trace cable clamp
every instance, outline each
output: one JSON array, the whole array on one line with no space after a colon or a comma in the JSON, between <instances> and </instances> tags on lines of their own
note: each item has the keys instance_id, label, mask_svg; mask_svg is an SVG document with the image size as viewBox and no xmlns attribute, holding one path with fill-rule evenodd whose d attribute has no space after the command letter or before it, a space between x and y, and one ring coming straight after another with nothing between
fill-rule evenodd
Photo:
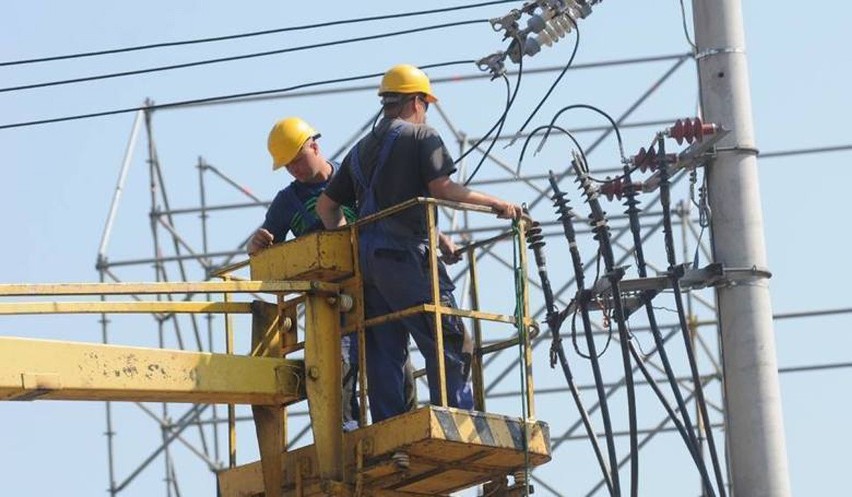
<instances>
[{"instance_id":1,"label":"cable clamp","mask_svg":"<svg viewBox=\"0 0 852 497\"><path fill-rule=\"evenodd\" d=\"M717 287L749 286L750 285L759 284L759 280L770 279L772 275L771 271L767 268L758 267L754 265L750 267L723 267L724 278L717 283Z\"/></svg>"},{"instance_id":2,"label":"cable clamp","mask_svg":"<svg viewBox=\"0 0 852 497\"><path fill-rule=\"evenodd\" d=\"M502 30L506 32L506 36L510 37L517 33L518 28L517 21L522 17L522 12L517 9L513 9L504 16L488 19L493 31L498 32Z\"/></svg>"},{"instance_id":3,"label":"cable clamp","mask_svg":"<svg viewBox=\"0 0 852 497\"><path fill-rule=\"evenodd\" d=\"M758 156L760 153L759 149L753 146L745 145L736 145L728 147L716 147L715 152L740 152L756 156Z\"/></svg>"},{"instance_id":4,"label":"cable clamp","mask_svg":"<svg viewBox=\"0 0 852 497\"><path fill-rule=\"evenodd\" d=\"M726 47L720 48L706 49L696 53L694 56L695 60L700 60L707 57L723 54L729 54L733 53L744 54L746 53L745 49L740 47Z\"/></svg>"},{"instance_id":5,"label":"cable clamp","mask_svg":"<svg viewBox=\"0 0 852 497\"><path fill-rule=\"evenodd\" d=\"M480 71L489 71L492 75L492 80L498 78L507 72L504 63L506 56L505 52L499 51L482 58L477 61L476 64Z\"/></svg>"}]
</instances>

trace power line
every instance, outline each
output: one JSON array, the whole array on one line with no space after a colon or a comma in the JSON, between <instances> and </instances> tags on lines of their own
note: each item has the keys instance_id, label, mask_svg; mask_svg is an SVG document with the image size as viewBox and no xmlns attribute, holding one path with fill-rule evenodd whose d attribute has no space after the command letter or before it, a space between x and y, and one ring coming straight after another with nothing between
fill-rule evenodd
<instances>
[{"instance_id":1,"label":"power line","mask_svg":"<svg viewBox=\"0 0 852 497\"><path fill-rule=\"evenodd\" d=\"M225 95L174 102L163 104L128 108L53 118L0 125L0 130L76 120L135 112L179 107L212 102L224 101L232 99L288 92L298 89L366 79L383 76L383 72L305 83L289 87ZM427 69L465 64L474 64L475 60L459 60L455 61L438 63L418 66L423 69Z\"/></svg>"},{"instance_id":2,"label":"power line","mask_svg":"<svg viewBox=\"0 0 852 497\"><path fill-rule=\"evenodd\" d=\"M567 18L574 27L575 37L574 47L568 61L560 73L555 79L548 90L536 106L522 125L515 134L513 139L505 148L514 144L515 139L525 130L527 125L531 122L534 117L544 104L569 69L571 67L578 50L580 41L580 32L576 22L569 15Z\"/></svg>"},{"instance_id":3,"label":"power line","mask_svg":"<svg viewBox=\"0 0 852 497\"><path fill-rule=\"evenodd\" d=\"M279 33L305 30L349 24L410 17L470 9L486 6L508 3L516 3L518 0L492 0L492 1L427 10L374 16L287 27L258 31L196 39L140 45L127 47L36 58L0 62L0 67L29 64L131 52L159 48L182 46L246 38Z\"/></svg>"},{"instance_id":4,"label":"power line","mask_svg":"<svg viewBox=\"0 0 852 497\"><path fill-rule=\"evenodd\" d=\"M502 76L505 82L507 91L505 108L502 114L489 131L479 141L475 143L465 152L461 154L459 158L453 162L457 164L473 151L478 148L481 143L490 136L492 132L496 129L496 134L487 148L484 152L480 161L466 180L463 186L468 186L481 167L493 148L499 138L505 124L507 116L514 102L519 90L523 73L523 58L519 58L516 85L512 93L508 78L504 73ZM520 47L521 43L521 39L515 36L514 43Z\"/></svg>"},{"instance_id":5,"label":"power line","mask_svg":"<svg viewBox=\"0 0 852 497\"><path fill-rule=\"evenodd\" d=\"M852 144L846 144L848 145L831 146L799 149L795 150L777 151L759 154L759 159L763 159L794 156L797 155L821 153L848 151L852 150Z\"/></svg>"},{"instance_id":6,"label":"power line","mask_svg":"<svg viewBox=\"0 0 852 497\"><path fill-rule=\"evenodd\" d=\"M88 118L101 117L145 110L221 104L250 102L273 98L285 98L294 88L298 89L319 86L329 82L318 82L291 88L268 90L189 100L158 106L149 107L143 106L86 114L82 114L41 120L27 121L0 125L0 130L4 129L54 123ZM604 61L571 65L571 70L586 69L634 64L641 64L672 60L680 60L689 55L684 53ZM319 91L293 92L292 96L311 96L329 94L341 92L353 92L374 89L374 86L351 86L338 89L327 89ZM440 83L468 81L490 77L478 72L468 75L432 78L432 84ZM524 69L525 75L553 72L559 70L563 70L565 66L552 66L542 68ZM355 81L368 78L357 77L347 80L330 80L330 82ZM428 65L421 68L440 67L440 65ZM518 74L510 70L507 75Z\"/></svg>"},{"instance_id":7,"label":"power line","mask_svg":"<svg viewBox=\"0 0 852 497\"><path fill-rule=\"evenodd\" d=\"M848 314L852 313L852 308L840 308L836 309L830 309L809 311L778 313L773 315L773 319L777 320L784 319L791 319L822 316L844 314Z\"/></svg>"},{"instance_id":8,"label":"power line","mask_svg":"<svg viewBox=\"0 0 852 497\"><path fill-rule=\"evenodd\" d=\"M373 35L313 44L268 51L191 62L150 68L62 80L10 87L0 88L0 93L63 85L75 83L86 82L178 69L254 58L319 48L360 42L402 35L486 22L487 20L478 19L453 22Z\"/></svg>"},{"instance_id":9,"label":"power line","mask_svg":"<svg viewBox=\"0 0 852 497\"><path fill-rule=\"evenodd\" d=\"M284 95L253 97L245 99L236 99L218 103L221 104L231 104L249 102L255 102L273 99L288 98L293 98L363 91L375 91L375 87L371 85L359 85L338 88L289 93ZM687 53L680 53L680 54L602 61L587 63L572 64L570 69L575 70L617 66L631 64L640 64L671 60L680 60L691 55ZM431 84L456 83L484 79L491 79L491 75L480 72L463 75L455 75L446 77L430 78ZM524 76L548 73L564 70L564 65L558 66L549 66L537 68L524 68ZM506 76L516 75L517 71L507 71ZM512 137L500 137L499 140L505 140L512 139Z\"/></svg>"},{"instance_id":10,"label":"power line","mask_svg":"<svg viewBox=\"0 0 852 497\"><path fill-rule=\"evenodd\" d=\"M697 51L697 46L693 41L691 37L688 29L686 15L686 11L683 0L679 0L681 13L682 26L685 37L687 41L693 50L693 51Z\"/></svg>"}]
</instances>

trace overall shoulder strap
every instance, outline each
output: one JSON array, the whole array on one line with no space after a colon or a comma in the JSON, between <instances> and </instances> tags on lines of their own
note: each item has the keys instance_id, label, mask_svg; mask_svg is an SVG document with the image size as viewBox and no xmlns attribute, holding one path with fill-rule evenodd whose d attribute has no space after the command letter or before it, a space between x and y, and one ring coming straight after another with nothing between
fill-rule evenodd
<instances>
[{"instance_id":1,"label":"overall shoulder strap","mask_svg":"<svg viewBox=\"0 0 852 497\"><path fill-rule=\"evenodd\" d=\"M350 164L353 175L359 187L362 191L361 201L359 207L359 217L363 217L379 211L377 199L375 193L375 187L394 144L396 140L399 136L404 123L397 123L388 130L383 136L378 158L376 163L372 170L369 182L366 178L361 167L360 152L360 141L358 146L354 147L350 153Z\"/></svg>"},{"instance_id":2,"label":"overall shoulder strap","mask_svg":"<svg viewBox=\"0 0 852 497\"><path fill-rule=\"evenodd\" d=\"M371 186L374 186L376 181L380 174L389 156L392 149L404 126L404 123L398 123L390 128L383 138L382 145L379 154L377 163L371 178Z\"/></svg>"}]
</instances>

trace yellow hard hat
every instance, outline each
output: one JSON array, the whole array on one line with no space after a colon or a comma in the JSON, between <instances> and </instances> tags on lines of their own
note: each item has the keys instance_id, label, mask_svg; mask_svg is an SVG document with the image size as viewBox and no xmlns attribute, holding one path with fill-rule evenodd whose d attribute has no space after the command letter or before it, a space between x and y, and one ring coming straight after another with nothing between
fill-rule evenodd
<instances>
[{"instance_id":1,"label":"yellow hard hat","mask_svg":"<svg viewBox=\"0 0 852 497\"><path fill-rule=\"evenodd\" d=\"M420 69L415 66L407 64L399 64L389 69L384 75L382 79L378 94L382 95L386 93L396 93L405 94L420 93L425 94L427 101L431 103L437 102L437 99L432 92L430 82L428 76Z\"/></svg>"},{"instance_id":2,"label":"yellow hard hat","mask_svg":"<svg viewBox=\"0 0 852 497\"><path fill-rule=\"evenodd\" d=\"M310 125L300 118L296 117L289 117L276 122L269 134L267 146L273 160L273 170L276 170L289 164L297 155L305 143L310 139L321 136Z\"/></svg>"}]
</instances>

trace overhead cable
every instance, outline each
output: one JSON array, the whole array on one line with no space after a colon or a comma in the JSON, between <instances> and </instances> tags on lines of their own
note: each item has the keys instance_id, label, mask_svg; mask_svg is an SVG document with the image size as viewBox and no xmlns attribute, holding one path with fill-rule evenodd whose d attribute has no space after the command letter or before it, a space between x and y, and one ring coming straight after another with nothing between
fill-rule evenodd
<instances>
[{"instance_id":1,"label":"overhead cable","mask_svg":"<svg viewBox=\"0 0 852 497\"><path fill-rule=\"evenodd\" d=\"M127 47L36 58L0 62L0 67L38 63L122 53L160 48L191 45L246 38L279 33L307 30L341 25L435 14L506 3L513 3L518 0L493 0L491 1L427 10L389 14L333 21L265 30L204 38L150 44Z\"/></svg>"},{"instance_id":2,"label":"overhead cable","mask_svg":"<svg viewBox=\"0 0 852 497\"><path fill-rule=\"evenodd\" d=\"M553 82L548 90L537 105L530 114L523 124L515 134L515 137L504 148L511 146L523 132L546 101L564 76L569 68L571 67L578 50L580 39L580 32L575 22L574 27L574 31L576 34L574 47L568 61L560 73Z\"/></svg>"},{"instance_id":3,"label":"overhead cable","mask_svg":"<svg viewBox=\"0 0 852 497\"><path fill-rule=\"evenodd\" d=\"M697 51L697 46L693 41L690 35L687 24L686 11L684 4L684 0L679 0L680 5L682 25L683 31L687 41L695 53Z\"/></svg>"},{"instance_id":4,"label":"overhead cable","mask_svg":"<svg viewBox=\"0 0 852 497\"><path fill-rule=\"evenodd\" d=\"M624 273L615 266L615 261L607 219L600 203L597 190L588 178L588 166L579 155L575 153L572 165L583 193L591 211L590 219L593 226L594 238L598 241L600 253L603 257L604 267L611 291L612 299L612 308L619 335L619 344L621 349L627 395L628 418L630 433L630 451L629 455L630 463L630 497L638 497L639 485L638 435L636 396L631 364L629 342L632 338L627 329L626 322L628 315L625 311L621 296L620 283Z\"/></svg>"},{"instance_id":5,"label":"overhead cable","mask_svg":"<svg viewBox=\"0 0 852 497\"><path fill-rule=\"evenodd\" d=\"M566 111L574 109L585 109L590 110L599 114L609 121L616 135L620 156L622 163L626 163L627 159L625 154L622 136L617 122L607 113L601 109L595 106L587 104L574 104L560 109L554 116L551 121L551 125L555 124L556 120ZM550 129L548 129L539 144L536 150L536 153L540 152L550 135Z\"/></svg>"},{"instance_id":6,"label":"overhead cable","mask_svg":"<svg viewBox=\"0 0 852 497\"><path fill-rule=\"evenodd\" d=\"M483 153L479 162L465 182L464 185L467 187L481 168L485 161L489 156L491 151L499 138L504 126L508 112L514 100L519 85L516 85L515 91L511 98L507 102L505 110L500 119L495 123L496 127L496 133L487 148ZM475 144L469 151L478 147L481 141ZM506 79L507 84L508 86L508 79Z\"/></svg>"},{"instance_id":7,"label":"overhead cable","mask_svg":"<svg viewBox=\"0 0 852 497\"><path fill-rule=\"evenodd\" d=\"M696 359L691 342L691 334L682 297L680 279L677 269L671 215L671 189L670 176L671 172L668 164L665 160L666 155L665 142L661 134L657 138L658 148L658 155L660 162L660 203L663 210L663 226L665 250L669 266L667 273L670 283L677 310L679 325L681 332L693 382L699 413L705 426L710 426L710 420ZM727 493L725 487L724 478L712 430L707 430L707 440L718 491L721 497L726 497Z\"/></svg>"},{"instance_id":8,"label":"overhead cable","mask_svg":"<svg viewBox=\"0 0 852 497\"><path fill-rule=\"evenodd\" d=\"M667 353L662 333L657 322L656 315L651 301L654 296L653 291L645 291L639 296L643 301L649 326L669 384L675 399L678 410L683 417L683 425L679 420L660 392L658 396L678 429L700 474L705 494L711 497L716 497L706 465L702 457L700 446L696 435L694 426ZM638 206L640 202L636 199L638 192L633 186L630 176L632 170L629 164L625 162L623 176L629 186L626 191L624 205L629 218L629 226L634 240L634 252L639 278L648 278L647 264L644 253L639 217L641 210ZM649 382L657 392L656 382L648 376ZM641 360L636 359L636 363L641 365Z\"/></svg>"},{"instance_id":9,"label":"overhead cable","mask_svg":"<svg viewBox=\"0 0 852 497\"><path fill-rule=\"evenodd\" d=\"M164 66L84 77L0 88L0 93L86 82L172 70L233 61L249 59L339 45L348 44L403 35L486 22L488 20L476 19L427 26L367 36L358 37L273 50L233 56L217 58Z\"/></svg>"},{"instance_id":10,"label":"overhead cable","mask_svg":"<svg viewBox=\"0 0 852 497\"><path fill-rule=\"evenodd\" d=\"M551 334L550 365L553 369L558 359L570 392L583 422L588 437L611 497L615 495L612 479L605 460L588 412L583 403L566 355L562 343L559 330L564 319L560 318L555 302L555 298L552 289L546 267L546 258L543 250L545 245L544 237L540 223L533 221L527 232L528 245L533 252L545 301L546 315L545 321Z\"/></svg>"},{"instance_id":11,"label":"overhead cable","mask_svg":"<svg viewBox=\"0 0 852 497\"><path fill-rule=\"evenodd\" d=\"M248 97L284 93L300 89L345 82L381 77L385 72L367 74L299 84L290 87L233 94L180 101L154 105L134 107L84 114L6 124L0 124L0 130L61 122L135 112L174 108L204 103L217 102ZM474 64L474 60L458 60L454 61L417 66L423 69L427 69L465 64Z\"/></svg>"},{"instance_id":12,"label":"overhead cable","mask_svg":"<svg viewBox=\"0 0 852 497\"><path fill-rule=\"evenodd\" d=\"M519 62L517 77L514 92L510 92L510 87L508 79L504 73L502 77L506 83L507 95L506 105L501 116L488 132L477 142L457 159L456 164L460 161L481 144L496 128L496 133L490 144L483 154L482 158L473 171L464 183L465 186L468 186L478 172L499 138L507 118L507 116L514 102L519 90L523 73L523 63ZM516 43L520 43L520 39L515 39Z\"/></svg>"},{"instance_id":13,"label":"overhead cable","mask_svg":"<svg viewBox=\"0 0 852 497\"><path fill-rule=\"evenodd\" d=\"M587 301L591 297L590 292L585 287L585 272L576 239L576 233L573 223L575 215L566 194L559 189L558 182L555 175L550 170L549 180L554 193L552 197L568 244L574 271L574 279L577 289L577 305L584 327L596 391L598 396L598 407L600 408L609 463L609 479L605 478L605 482L611 482L611 496L621 497L621 489L616 451L611 418L600 365L593 336ZM564 132L570 137L570 133Z\"/></svg>"},{"instance_id":14,"label":"overhead cable","mask_svg":"<svg viewBox=\"0 0 852 497\"><path fill-rule=\"evenodd\" d=\"M538 132L546 130L548 131L552 130L556 130L561 132L571 140L577 148L580 156L585 163L586 161L586 152L572 133L561 127L554 124L550 124L548 125L543 125L536 128L527 136L520 153L518 161L518 170L520 170L521 165L522 165L527 148L531 140Z\"/></svg>"}]
</instances>

